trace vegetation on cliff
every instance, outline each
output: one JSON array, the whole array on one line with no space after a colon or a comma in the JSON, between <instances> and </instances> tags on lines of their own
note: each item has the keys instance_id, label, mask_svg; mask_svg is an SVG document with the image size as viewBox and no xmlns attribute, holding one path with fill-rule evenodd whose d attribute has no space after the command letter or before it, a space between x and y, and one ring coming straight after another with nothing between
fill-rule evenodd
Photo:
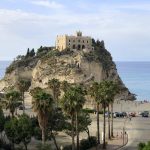
<instances>
[{"instance_id":1,"label":"vegetation on cliff","mask_svg":"<svg viewBox=\"0 0 150 150\"><path fill-rule=\"evenodd\" d=\"M89 60L87 61L99 61L102 65L104 69L104 70L109 71L115 63L113 62L111 54L105 49L104 41L98 41L100 40L95 41L93 38L92 42L94 49L94 50L89 53L84 53L85 58Z\"/></svg>"},{"instance_id":2,"label":"vegetation on cliff","mask_svg":"<svg viewBox=\"0 0 150 150\"><path fill-rule=\"evenodd\" d=\"M28 47L26 55L18 55L16 58L6 70L7 75L16 69L22 67L27 67L34 68L38 61L39 60L45 61L49 59L53 58L56 56L68 55L72 55L73 53L73 51L69 49L66 49L62 51L61 52L56 49L53 47L42 47L42 46L36 50L38 51L36 53L32 48L31 51ZM94 49L94 50L89 53L84 53L84 57L89 61L98 61L101 63L102 63L104 69L107 70L111 69L111 66L115 64L113 63L111 55L105 48L104 43L105 42L97 40L96 42L93 38L92 42Z\"/></svg>"}]
</instances>

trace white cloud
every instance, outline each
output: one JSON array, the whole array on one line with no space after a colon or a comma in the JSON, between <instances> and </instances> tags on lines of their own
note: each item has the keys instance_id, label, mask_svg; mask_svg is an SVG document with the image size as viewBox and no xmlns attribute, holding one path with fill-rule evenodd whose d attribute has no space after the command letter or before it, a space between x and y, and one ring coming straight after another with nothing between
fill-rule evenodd
<instances>
[{"instance_id":1,"label":"white cloud","mask_svg":"<svg viewBox=\"0 0 150 150\"><path fill-rule=\"evenodd\" d=\"M88 13L83 13L79 11L72 11L72 9L68 9L64 11L64 9L60 9L54 13L50 12L46 14L37 13L33 12L29 12L21 10L16 10L0 9L0 34L1 32L0 41L1 41L0 46L0 59L2 59L10 56L13 58L20 53L25 53L27 47L34 47L36 48L42 45L45 46L54 45L56 35L65 33L69 34L73 34L77 30L82 30L84 35L92 35L93 37L105 40L107 48L112 52L112 56L117 60L127 60L138 59L136 58L143 60L145 57L146 59L150 58L148 51L150 35L149 34L150 30L150 26L149 13L139 14L141 13L133 13L125 11L121 11L115 8L119 8L122 6L111 6L105 7L96 6L94 12L88 11ZM138 52L138 55L130 55L131 52L135 52L136 48ZM144 47L146 54L142 54L144 50L140 51ZM35 2L42 2L39 0Z\"/></svg>"},{"instance_id":2,"label":"white cloud","mask_svg":"<svg viewBox=\"0 0 150 150\"><path fill-rule=\"evenodd\" d=\"M47 7L52 9L56 9L63 8L63 5L54 1L42 0L37 0L39 1L35 0L33 1L31 1L31 3L39 6Z\"/></svg>"}]
</instances>

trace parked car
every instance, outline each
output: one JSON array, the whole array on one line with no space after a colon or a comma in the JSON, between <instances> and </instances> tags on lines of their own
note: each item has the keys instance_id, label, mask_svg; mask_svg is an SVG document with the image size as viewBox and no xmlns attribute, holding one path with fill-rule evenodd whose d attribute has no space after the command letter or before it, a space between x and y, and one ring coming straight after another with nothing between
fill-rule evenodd
<instances>
[{"instance_id":1,"label":"parked car","mask_svg":"<svg viewBox=\"0 0 150 150\"><path fill-rule=\"evenodd\" d=\"M114 114L113 112L113 117L116 118L117 117L115 112Z\"/></svg>"},{"instance_id":2,"label":"parked car","mask_svg":"<svg viewBox=\"0 0 150 150\"><path fill-rule=\"evenodd\" d=\"M139 112L138 115L142 115L143 112Z\"/></svg>"},{"instance_id":3,"label":"parked car","mask_svg":"<svg viewBox=\"0 0 150 150\"><path fill-rule=\"evenodd\" d=\"M127 113L126 112L122 112L122 116L125 117L127 117Z\"/></svg>"},{"instance_id":4,"label":"parked car","mask_svg":"<svg viewBox=\"0 0 150 150\"><path fill-rule=\"evenodd\" d=\"M129 115L129 116L134 117L136 117L136 113L135 112L131 112Z\"/></svg>"},{"instance_id":5,"label":"parked car","mask_svg":"<svg viewBox=\"0 0 150 150\"><path fill-rule=\"evenodd\" d=\"M114 113L113 112L113 117L116 118L116 114ZM106 111L105 116L108 117L108 112L107 113ZM109 112L110 118L111 116L111 112Z\"/></svg>"},{"instance_id":6,"label":"parked car","mask_svg":"<svg viewBox=\"0 0 150 150\"><path fill-rule=\"evenodd\" d=\"M111 112L107 113L109 112L106 112L105 115L107 118L109 113L110 117L111 116Z\"/></svg>"},{"instance_id":7,"label":"parked car","mask_svg":"<svg viewBox=\"0 0 150 150\"><path fill-rule=\"evenodd\" d=\"M149 117L149 112L148 111L144 111L142 114L142 117Z\"/></svg>"},{"instance_id":8,"label":"parked car","mask_svg":"<svg viewBox=\"0 0 150 150\"><path fill-rule=\"evenodd\" d=\"M117 118L118 117L123 117L123 116L122 112L115 112Z\"/></svg>"}]
</instances>

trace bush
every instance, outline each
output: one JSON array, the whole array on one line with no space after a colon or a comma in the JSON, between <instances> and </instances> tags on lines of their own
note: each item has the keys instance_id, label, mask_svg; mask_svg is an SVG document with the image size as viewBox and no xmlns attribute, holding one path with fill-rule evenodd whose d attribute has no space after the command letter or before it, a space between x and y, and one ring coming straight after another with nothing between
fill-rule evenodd
<instances>
[{"instance_id":1,"label":"bush","mask_svg":"<svg viewBox=\"0 0 150 150\"><path fill-rule=\"evenodd\" d=\"M51 145L46 144L42 145L44 144L41 144L37 145L37 150L52 150Z\"/></svg>"},{"instance_id":2,"label":"bush","mask_svg":"<svg viewBox=\"0 0 150 150\"><path fill-rule=\"evenodd\" d=\"M82 110L84 111L82 112L89 113L96 113L96 110L87 108ZM99 111L99 114L103 114L103 111Z\"/></svg>"},{"instance_id":3,"label":"bush","mask_svg":"<svg viewBox=\"0 0 150 150\"><path fill-rule=\"evenodd\" d=\"M87 139L84 139L80 141L80 150L86 150L93 147L97 145L97 141L96 137L92 136Z\"/></svg>"},{"instance_id":4,"label":"bush","mask_svg":"<svg viewBox=\"0 0 150 150\"><path fill-rule=\"evenodd\" d=\"M94 113L96 111L93 109L85 108L87 109L83 109L83 112L88 113Z\"/></svg>"},{"instance_id":5,"label":"bush","mask_svg":"<svg viewBox=\"0 0 150 150\"><path fill-rule=\"evenodd\" d=\"M63 150L72 150L72 145L66 145L68 146L64 146Z\"/></svg>"},{"instance_id":6,"label":"bush","mask_svg":"<svg viewBox=\"0 0 150 150\"><path fill-rule=\"evenodd\" d=\"M38 127L37 126L34 130L34 138L37 140L41 140L42 134L41 129Z\"/></svg>"},{"instance_id":7,"label":"bush","mask_svg":"<svg viewBox=\"0 0 150 150\"><path fill-rule=\"evenodd\" d=\"M91 148L91 146L89 140L90 139L82 139L80 142L80 150L86 150L90 148Z\"/></svg>"},{"instance_id":8,"label":"bush","mask_svg":"<svg viewBox=\"0 0 150 150\"><path fill-rule=\"evenodd\" d=\"M138 144L138 150L150 150L150 141L146 143L142 143L142 142Z\"/></svg>"},{"instance_id":9,"label":"bush","mask_svg":"<svg viewBox=\"0 0 150 150\"><path fill-rule=\"evenodd\" d=\"M90 147L93 147L97 145L97 138L93 136L91 136L89 137Z\"/></svg>"},{"instance_id":10,"label":"bush","mask_svg":"<svg viewBox=\"0 0 150 150\"><path fill-rule=\"evenodd\" d=\"M144 146L145 148L145 143L142 143L142 142L138 144L138 150L143 150Z\"/></svg>"},{"instance_id":11,"label":"bush","mask_svg":"<svg viewBox=\"0 0 150 150\"><path fill-rule=\"evenodd\" d=\"M12 150L11 147L11 145L10 144L6 144L3 140L0 139L0 150L2 149L5 150Z\"/></svg>"},{"instance_id":12,"label":"bush","mask_svg":"<svg viewBox=\"0 0 150 150\"><path fill-rule=\"evenodd\" d=\"M80 142L80 150L86 150L93 147L97 145L97 141L96 137L92 136L87 139L82 139ZM64 146L63 150L72 150L72 145L66 145L68 146Z\"/></svg>"},{"instance_id":13,"label":"bush","mask_svg":"<svg viewBox=\"0 0 150 150\"><path fill-rule=\"evenodd\" d=\"M10 66L6 68L6 74L9 74L10 73L15 69L13 65L10 65Z\"/></svg>"}]
</instances>

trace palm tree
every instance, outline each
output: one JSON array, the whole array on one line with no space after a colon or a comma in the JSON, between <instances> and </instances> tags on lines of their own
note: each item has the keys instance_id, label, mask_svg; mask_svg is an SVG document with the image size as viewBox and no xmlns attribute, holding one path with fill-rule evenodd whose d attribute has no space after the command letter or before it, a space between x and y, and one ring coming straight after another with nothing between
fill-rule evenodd
<instances>
[{"instance_id":1,"label":"palm tree","mask_svg":"<svg viewBox=\"0 0 150 150\"><path fill-rule=\"evenodd\" d=\"M76 99L76 107L75 105L76 113L76 129L77 143L77 150L79 150L79 124L78 119L79 113L80 113L85 102L85 97L84 99L85 91L80 87L82 86L77 86L73 89L75 90L75 95L74 95Z\"/></svg>"},{"instance_id":2,"label":"palm tree","mask_svg":"<svg viewBox=\"0 0 150 150\"><path fill-rule=\"evenodd\" d=\"M111 88L110 92L111 96L110 95L111 99L110 101L111 109L111 137L114 137L113 132L113 109L114 99L117 94L118 94L119 90L120 89L118 84L117 83L112 81L111 84Z\"/></svg>"},{"instance_id":3,"label":"palm tree","mask_svg":"<svg viewBox=\"0 0 150 150\"><path fill-rule=\"evenodd\" d=\"M48 116L49 112L51 112L53 108L53 99L51 95L46 93L45 91L44 93L44 90L38 87L36 88L32 90L31 89L31 94L33 98L32 102L32 106L35 112L37 112L38 119L39 125L42 131L42 143L44 144L46 140L46 133L48 121Z\"/></svg>"},{"instance_id":4,"label":"palm tree","mask_svg":"<svg viewBox=\"0 0 150 150\"><path fill-rule=\"evenodd\" d=\"M53 98L55 102L57 107L58 107L58 98L60 95L60 83L58 79L52 78L54 79L52 79L48 81L48 85L49 87L52 91Z\"/></svg>"},{"instance_id":5,"label":"palm tree","mask_svg":"<svg viewBox=\"0 0 150 150\"><path fill-rule=\"evenodd\" d=\"M97 141L99 145L100 143L100 134L99 119L99 112L100 104L101 100L99 90L99 83L95 82L94 82L91 87L90 86L89 92L91 96L92 97L93 97L97 105Z\"/></svg>"},{"instance_id":6,"label":"palm tree","mask_svg":"<svg viewBox=\"0 0 150 150\"><path fill-rule=\"evenodd\" d=\"M67 91L70 87L70 83L68 83L68 82L64 80L64 81L61 82L61 88L65 94L66 91L67 93Z\"/></svg>"},{"instance_id":7,"label":"palm tree","mask_svg":"<svg viewBox=\"0 0 150 150\"><path fill-rule=\"evenodd\" d=\"M102 97L101 102L103 106L104 111L103 109L104 113L104 123L103 130L104 134L103 145L104 150L106 147L106 141L105 143L106 137L106 118L105 114L106 110L106 106L109 104L111 97L111 93L110 93L112 88L111 83L111 81L104 80L106 81L102 81L100 84L99 91L100 94L101 92L101 99Z\"/></svg>"},{"instance_id":8,"label":"palm tree","mask_svg":"<svg viewBox=\"0 0 150 150\"><path fill-rule=\"evenodd\" d=\"M110 126L110 102L111 104L110 98L107 102L108 112L108 139L111 139L111 135Z\"/></svg>"},{"instance_id":9,"label":"palm tree","mask_svg":"<svg viewBox=\"0 0 150 150\"><path fill-rule=\"evenodd\" d=\"M30 80L20 79L17 84L17 86L21 94L23 102L23 115L25 112L25 99L24 101L25 97L24 99L24 94L29 88L31 84L31 81Z\"/></svg>"},{"instance_id":10,"label":"palm tree","mask_svg":"<svg viewBox=\"0 0 150 150\"><path fill-rule=\"evenodd\" d=\"M82 109L83 105L85 102L84 93L81 87L80 87L74 86L76 87L72 87L68 90L67 91L64 95L61 102L62 106L63 109L65 113L71 117L72 131L71 130L72 140L72 150L76 149L75 148L75 142L74 138L75 134L73 133L75 133L74 128L76 126L77 142L77 147L79 150L79 140L78 123L78 114L81 109Z\"/></svg>"},{"instance_id":11,"label":"palm tree","mask_svg":"<svg viewBox=\"0 0 150 150\"><path fill-rule=\"evenodd\" d=\"M19 105L22 100L21 98L21 94L17 91L11 91L7 93L6 92L5 98L2 103L3 103L5 108L7 109L5 110L9 109L10 112L12 117L14 117L14 113L16 109Z\"/></svg>"},{"instance_id":12,"label":"palm tree","mask_svg":"<svg viewBox=\"0 0 150 150\"><path fill-rule=\"evenodd\" d=\"M112 98L113 86L113 81L109 81L108 79L107 84L107 88L109 89L106 89L110 91L108 93L108 97L109 97L107 101L108 113L108 138L111 139L111 130L110 117L110 106L112 102ZM113 112L111 112L111 119L113 116Z\"/></svg>"}]
</instances>

